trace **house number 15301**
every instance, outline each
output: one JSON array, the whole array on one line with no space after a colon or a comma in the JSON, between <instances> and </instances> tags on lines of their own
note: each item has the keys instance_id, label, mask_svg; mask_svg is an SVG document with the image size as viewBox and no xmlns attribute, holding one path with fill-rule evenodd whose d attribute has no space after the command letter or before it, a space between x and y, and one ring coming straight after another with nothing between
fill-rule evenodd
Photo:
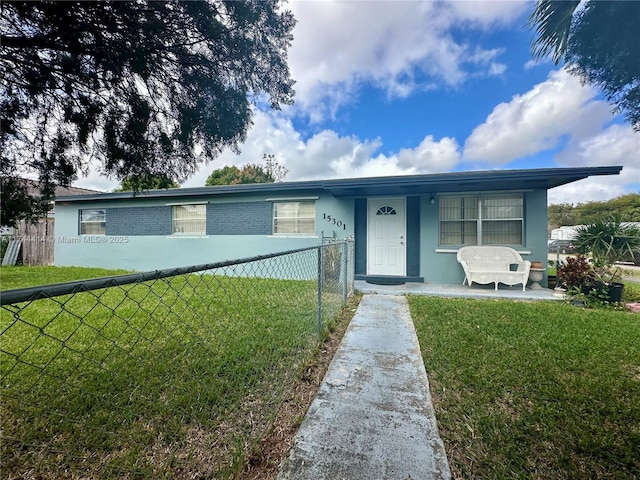
<instances>
[{"instance_id":1,"label":"house number 15301","mask_svg":"<svg viewBox=\"0 0 640 480\"><path fill-rule=\"evenodd\" d=\"M331 215L324 213L323 215L323 219L335 226L344 230L346 230L346 223L344 223L340 220L338 220L334 217Z\"/></svg>"}]
</instances>

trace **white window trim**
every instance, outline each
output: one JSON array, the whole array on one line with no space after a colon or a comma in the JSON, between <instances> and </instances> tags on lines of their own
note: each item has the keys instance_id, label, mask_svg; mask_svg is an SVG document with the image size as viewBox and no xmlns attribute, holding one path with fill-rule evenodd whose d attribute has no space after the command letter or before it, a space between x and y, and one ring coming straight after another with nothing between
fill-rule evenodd
<instances>
[{"instance_id":1,"label":"white window trim","mask_svg":"<svg viewBox=\"0 0 640 480\"><path fill-rule=\"evenodd\" d=\"M286 202L305 201L309 201L318 200L320 196L312 196L308 197L288 197L268 198L264 200L267 202L282 202L282 203Z\"/></svg>"},{"instance_id":2,"label":"white window trim","mask_svg":"<svg viewBox=\"0 0 640 480\"><path fill-rule=\"evenodd\" d=\"M207 201L200 201L198 202L184 202L170 203L166 203L165 206L179 206L198 205L205 205L211 203Z\"/></svg>"}]
</instances>

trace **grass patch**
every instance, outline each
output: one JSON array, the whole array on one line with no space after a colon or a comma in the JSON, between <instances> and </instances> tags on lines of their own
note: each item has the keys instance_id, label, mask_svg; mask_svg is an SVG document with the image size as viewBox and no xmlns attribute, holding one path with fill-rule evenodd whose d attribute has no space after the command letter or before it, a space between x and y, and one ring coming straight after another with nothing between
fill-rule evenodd
<instances>
[{"instance_id":1,"label":"grass patch","mask_svg":"<svg viewBox=\"0 0 640 480\"><path fill-rule=\"evenodd\" d=\"M40 476L46 478L82 477L89 478L234 478L243 468L254 447L268 430L282 400L318 347L321 338L317 329L315 282L248 278L229 278L211 275L185 275L174 278L66 296L3 308L0 318L2 390L3 441L2 445L3 473L9 477ZM67 280L100 276L100 269L44 269L41 275ZM11 286L30 283L18 273ZM21 267L31 279L43 277ZM7 285L3 268L3 289Z\"/></svg>"},{"instance_id":2,"label":"grass patch","mask_svg":"<svg viewBox=\"0 0 640 480\"><path fill-rule=\"evenodd\" d=\"M430 380L436 414L454 476L458 478L508 479L529 478L640 478L640 317L636 314L606 310L586 310L556 303L538 302L530 303L410 297L409 302Z\"/></svg>"},{"instance_id":3,"label":"grass patch","mask_svg":"<svg viewBox=\"0 0 640 480\"><path fill-rule=\"evenodd\" d=\"M45 285L80 280L132 273L124 270L109 270L97 268L75 267L33 266L2 266L0 269L0 289L5 290L14 289Z\"/></svg>"},{"instance_id":4,"label":"grass patch","mask_svg":"<svg viewBox=\"0 0 640 480\"><path fill-rule=\"evenodd\" d=\"M631 282L627 281L623 283L625 285L623 293L623 301L629 303L640 302L640 283Z\"/></svg>"}]
</instances>

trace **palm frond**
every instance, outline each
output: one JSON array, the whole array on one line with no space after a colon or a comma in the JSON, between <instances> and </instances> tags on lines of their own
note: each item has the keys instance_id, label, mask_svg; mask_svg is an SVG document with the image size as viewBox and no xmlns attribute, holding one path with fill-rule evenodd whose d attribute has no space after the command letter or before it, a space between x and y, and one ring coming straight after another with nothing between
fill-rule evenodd
<instances>
[{"instance_id":1,"label":"palm frond","mask_svg":"<svg viewBox=\"0 0 640 480\"><path fill-rule=\"evenodd\" d=\"M537 60L549 56L551 56L555 64L559 63L566 51L573 15L580 2L579 0L538 0L535 8L528 21L528 25L530 29L535 30L536 37L532 43L532 55Z\"/></svg>"}]
</instances>

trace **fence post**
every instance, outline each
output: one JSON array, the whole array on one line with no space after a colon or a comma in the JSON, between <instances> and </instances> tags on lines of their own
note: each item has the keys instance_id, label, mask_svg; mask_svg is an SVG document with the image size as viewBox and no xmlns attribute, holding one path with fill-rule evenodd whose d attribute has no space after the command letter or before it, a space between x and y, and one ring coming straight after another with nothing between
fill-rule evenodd
<instances>
[{"instance_id":1,"label":"fence post","mask_svg":"<svg viewBox=\"0 0 640 480\"><path fill-rule=\"evenodd\" d=\"M348 297L348 264L347 260L348 254L348 245L347 241L343 241L341 245L341 269L343 273L342 276L342 282L343 290L342 288L343 298L343 305L346 305Z\"/></svg>"},{"instance_id":2,"label":"fence post","mask_svg":"<svg viewBox=\"0 0 640 480\"><path fill-rule=\"evenodd\" d=\"M317 315L318 333L320 337L322 334L322 301L323 279L323 249L322 245L318 245L318 284L317 311Z\"/></svg>"}]
</instances>

